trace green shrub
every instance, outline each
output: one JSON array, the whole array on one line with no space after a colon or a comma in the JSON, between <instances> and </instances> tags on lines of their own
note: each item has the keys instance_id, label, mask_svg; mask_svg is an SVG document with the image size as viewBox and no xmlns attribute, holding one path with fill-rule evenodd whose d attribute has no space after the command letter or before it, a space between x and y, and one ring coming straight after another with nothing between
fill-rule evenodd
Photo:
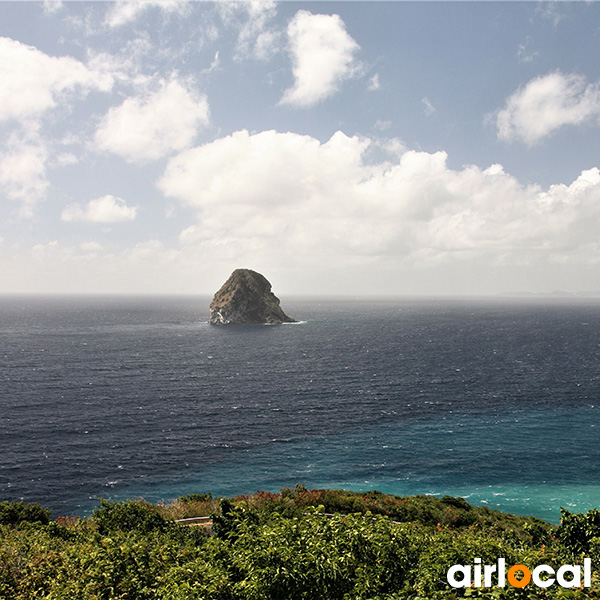
<instances>
[{"instance_id":1,"label":"green shrub","mask_svg":"<svg viewBox=\"0 0 600 600\"><path fill-rule=\"evenodd\" d=\"M43 508L39 503L26 503L22 501L12 502L8 501L0 502L0 524L15 525L25 522L34 523L49 524L51 517L51 510Z\"/></svg>"},{"instance_id":2,"label":"green shrub","mask_svg":"<svg viewBox=\"0 0 600 600\"><path fill-rule=\"evenodd\" d=\"M210 502L213 498L211 492L202 492L200 493L194 493L182 496L177 499L180 503L193 503Z\"/></svg>"},{"instance_id":3,"label":"green shrub","mask_svg":"<svg viewBox=\"0 0 600 600\"><path fill-rule=\"evenodd\" d=\"M597 509L593 509L584 514L574 514L561 507L561 517L559 531L559 536L561 541L568 550L575 555L586 553L590 550L590 544L594 538L600 537L600 511Z\"/></svg>"},{"instance_id":4,"label":"green shrub","mask_svg":"<svg viewBox=\"0 0 600 600\"><path fill-rule=\"evenodd\" d=\"M236 539L242 526L245 527L252 525L256 525L259 521L259 517L255 511L249 507L247 503L243 501L236 506L228 499L225 498L220 501L220 514L212 514L212 529L215 536L221 539Z\"/></svg>"},{"instance_id":5,"label":"green shrub","mask_svg":"<svg viewBox=\"0 0 600 600\"><path fill-rule=\"evenodd\" d=\"M553 586L547 589L485 588L450 589L445 577L452 564L472 564L475 557L490 565L503 556L509 564L547 564L555 568L562 564L580 561L573 553L589 552L596 569L600 555L597 510L584 515L563 514L560 537L554 535L558 529L541 521L468 505L460 499L423 496L402 498L375 492L360 493L337 490L308 490L299 486L279 494L265 492L221 501L220 508L213 517L214 535L208 538L204 527L182 527L160 516L183 506L207 505L205 501L157 507L142 501L114 502L102 501L90 519L23 522L23 526L0 525L0 600L66 600L72 598L91 600L450 600L461 598L567 600L599 597L599 574L594 570L591 588L568 590ZM398 524L398 519L369 512L369 507L396 515L403 511L412 520ZM355 514L331 513L334 506L360 508ZM473 525L459 525L466 518L475 517Z\"/></svg>"},{"instance_id":6,"label":"green shrub","mask_svg":"<svg viewBox=\"0 0 600 600\"><path fill-rule=\"evenodd\" d=\"M92 518L101 534L106 535L114 531L131 531L135 530L146 533L155 530L164 531L173 524L163 518L156 507L149 503L140 500L121 502L108 501L101 499L101 505L93 511Z\"/></svg>"}]
</instances>

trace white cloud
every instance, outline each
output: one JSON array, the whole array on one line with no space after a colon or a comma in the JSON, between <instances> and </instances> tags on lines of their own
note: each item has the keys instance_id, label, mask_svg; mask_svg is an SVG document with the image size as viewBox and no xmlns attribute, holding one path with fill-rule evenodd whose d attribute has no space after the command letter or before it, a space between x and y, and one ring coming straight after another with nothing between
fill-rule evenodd
<instances>
[{"instance_id":1,"label":"white cloud","mask_svg":"<svg viewBox=\"0 0 600 600\"><path fill-rule=\"evenodd\" d=\"M89 241L91 242L85 242L81 243L79 247L82 251L91 253L100 251L103 249L102 245L97 242Z\"/></svg>"},{"instance_id":2,"label":"white cloud","mask_svg":"<svg viewBox=\"0 0 600 600\"><path fill-rule=\"evenodd\" d=\"M423 97L421 101L424 106L424 113L428 116L430 116L434 114L437 110L435 107L427 97Z\"/></svg>"},{"instance_id":3,"label":"white cloud","mask_svg":"<svg viewBox=\"0 0 600 600\"><path fill-rule=\"evenodd\" d=\"M554 27L557 28L558 26L565 17L563 7L561 6L562 2L550 1L551 2L536 3L536 12L541 15L545 19L551 21Z\"/></svg>"},{"instance_id":4,"label":"white cloud","mask_svg":"<svg viewBox=\"0 0 600 600\"><path fill-rule=\"evenodd\" d=\"M337 15L316 15L304 10L299 10L288 26L289 47L293 63L294 85L284 93L280 103L301 107L307 107L318 103L336 92L343 81L356 75L360 71L353 55L359 50L359 46L347 32L341 18Z\"/></svg>"},{"instance_id":5,"label":"white cloud","mask_svg":"<svg viewBox=\"0 0 600 600\"><path fill-rule=\"evenodd\" d=\"M69 244L62 241L54 240L46 243L38 243L28 248L17 248L5 244L0 253L0 269L3 274L3 284L14 290L37 293L41 291L64 293L98 293L115 292L138 293L142 290L159 293L185 292L190 290L190 273L198 273L199 263L197 256L183 256L156 240L141 241L126 247L100 244L90 241L79 244ZM206 273L209 279L214 276L208 269ZM214 281L214 287L223 282Z\"/></svg>"},{"instance_id":6,"label":"white cloud","mask_svg":"<svg viewBox=\"0 0 600 600\"><path fill-rule=\"evenodd\" d=\"M166 14L185 10L187 3L180 0L117 0L115 3L111 4L105 18L105 24L112 28L119 27L135 20L144 12L148 9L155 7L159 8Z\"/></svg>"},{"instance_id":7,"label":"white cloud","mask_svg":"<svg viewBox=\"0 0 600 600\"><path fill-rule=\"evenodd\" d=\"M219 69L220 64L219 51L216 51L216 52L212 61L209 67L201 71L205 74L206 74L210 73L218 69Z\"/></svg>"},{"instance_id":8,"label":"white cloud","mask_svg":"<svg viewBox=\"0 0 600 600\"><path fill-rule=\"evenodd\" d=\"M64 6L63 0L43 0L43 6L44 12L48 14L52 14L61 11Z\"/></svg>"},{"instance_id":9,"label":"white cloud","mask_svg":"<svg viewBox=\"0 0 600 600\"><path fill-rule=\"evenodd\" d=\"M276 14L276 2L272 0L241 0L233 3L220 3L222 16L229 25L235 24L239 31L237 41L236 57L240 59L249 57L267 60L278 51L281 34L275 30L268 27L269 22ZM237 22L236 16L241 21Z\"/></svg>"},{"instance_id":10,"label":"white cloud","mask_svg":"<svg viewBox=\"0 0 600 600\"><path fill-rule=\"evenodd\" d=\"M72 93L83 95L93 89L109 91L113 82L110 75L91 70L79 61L71 57L52 57L33 47L2 36L0 42L0 106L0 120L32 118L38 116L45 111L56 106Z\"/></svg>"},{"instance_id":11,"label":"white cloud","mask_svg":"<svg viewBox=\"0 0 600 600\"><path fill-rule=\"evenodd\" d=\"M0 152L0 185L7 197L21 202L20 215L27 217L32 216L35 203L43 199L49 186L46 173L50 157L54 155L51 142L42 138L41 133L44 115L47 111L59 108L64 109L73 99L83 97L93 90L108 91L112 88L113 78L110 72L96 70L69 56L57 57L50 56L34 47L6 37L0 37L0 122L7 121L13 129L3 141ZM63 155L53 162L59 164L66 159L73 160Z\"/></svg>"},{"instance_id":12,"label":"white cloud","mask_svg":"<svg viewBox=\"0 0 600 600\"><path fill-rule=\"evenodd\" d=\"M205 146L203 152L187 151L172 159L160 184L164 191L197 209L198 221L181 232L179 245L172 247L160 240L135 241L128 246L87 242L71 245L55 241L39 244L24 253L5 243L0 258L6 286L21 291L157 292L210 293L235 266L250 266L274 278L280 291L335 293L374 293L489 292L530 287L541 273L551 282L569 280L584 290L600 264L600 169L585 170L574 182L549 187L523 186L497 164L486 169L470 166L456 171L448 167L445 153L408 152L375 164L365 164L369 140L350 138L339 132L324 144L308 136L271 132L252 135L240 132ZM246 195L236 178L259 166L258 179ZM284 161L292 172L282 171L278 155L296 156L295 164ZM79 216L87 213L87 207L80 207Z\"/></svg>"},{"instance_id":13,"label":"white cloud","mask_svg":"<svg viewBox=\"0 0 600 600\"><path fill-rule=\"evenodd\" d=\"M237 0L233 2L221 1L216 3L216 7L223 23L226 28L232 30L236 37L235 52L234 56L236 60L255 58L261 60L267 60L279 51L282 33L269 25L277 13L277 3L273 0Z\"/></svg>"},{"instance_id":14,"label":"white cloud","mask_svg":"<svg viewBox=\"0 0 600 600\"><path fill-rule=\"evenodd\" d=\"M95 138L96 143L101 150L113 152L129 162L140 163L158 159L174 151L183 149L191 144L200 126L206 126L209 121L209 107L206 97L189 89L176 80L163 82L159 90L147 95L128 98L119 106L110 110L98 128Z\"/></svg>"},{"instance_id":15,"label":"white cloud","mask_svg":"<svg viewBox=\"0 0 600 600\"><path fill-rule=\"evenodd\" d=\"M64 152L57 155L54 161L54 165L59 166L68 166L80 163L79 162L79 159L74 153Z\"/></svg>"},{"instance_id":16,"label":"white cloud","mask_svg":"<svg viewBox=\"0 0 600 600\"><path fill-rule=\"evenodd\" d=\"M57 57L49 56L36 48L6 37L0 37L0 122L7 121L13 127L11 132L3 141L0 152L0 186L8 198L21 202L20 216L31 217L35 203L43 199L49 186L47 175L48 164L60 165L73 161L73 155L60 155L53 161L49 160L54 154L51 141L44 139L41 134L44 113L55 108L64 109L75 98L83 97L93 90L110 91L114 81L111 72L96 70L69 56Z\"/></svg>"},{"instance_id":17,"label":"white cloud","mask_svg":"<svg viewBox=\"0 0 600 600\"><path fill-rule=\"evenodd\" d=\"M46 163L49 155L46 148L37 137L29 138L20 138L12 135L7 144L7 150L0 155L0 184L8 198L21 202L20 216L28 217L32 215L34 204L43 198L49 185L46 176Z\"/></svg>"},{"instance_id":18,"label":"white cloud","mask_svg":"<svg viewBox=\"0 0 600 600\"><path fill-rule=\"evenodd\" d=\"M528 37L525 43L519 45L517 55L519 62L524 63L529 63L534 61L539 55L539 51L531 50L530 47L532 42L531 38Z\"/></svg>"},{"instance_id":19,"label":"white cloud","mask_svg":"<svg viewBox=\"0 0 600 600\"><path fill-rule=\"evenodd\" d=\"M336 193L328 186L337 184L338 178L354 179L353 168L359 166L363 142L356 138L349 138L339 131L325 145L309 136L271 131L251 135L246 131L238 131L230 136L184 152L169 161L166 171L159 184L160 188L168 195L180 198L193 206L204 206L225 203L230 207L237 204L242 206L254 203L272 205L274 209L285 205L297 203L299 199L308 199L315 193ZM331 169L338 169L336 174Z\"/></svg>"},{"instance_id":20,"label":"white cloud","mask_svg":"<svg viewBox=\"0 0 600 600\"><path fill-rule=\"evenodd\" d=\"M377 129L381 131L385 131L391 128L392 124L393 123L389 120L383 120L379 119L374 123L374 128Z\"/></svg>"},{"instance_id":21,"label":"white cloud","mask_svg":"<svg viewBox=\"0 0 600 600\"><path fill-rule=\"evenodd\" d=\"M380 89L381 85L379 79L379 74L375 74L370 78L368 88L369 91L376 91Z\"/></svg>"},{"instance_id":22,"label":"white cloud","mask_svg":"<svg viewBox=\"0 0 600 600\"><path fill-rule=\"evenodd\" d=\"M95 72L106 74L119 83L138 85L139 86L149 82L151 77L143 73L143 65L148 56L156 52L147 34L143 34L128 41L122 46L116 54L112 54L102 51L98 51L91 48L87 48L87 66Z\"/></svg>"},{"instance_id":23,"label":"white cloud","mask_svg":"<svg viewBox=\"0 0 600 600\"><path fill-rule=\"evenodd\" d=\"M89 201L85 206L78 204L73 204L65 208L62 212L61 219L66 222L80 221L84 221L96 223L115 223L135 220L137 212L137 207L128 207L123 199L110 195L106 195Z\"/></svg>"},{"instance_id":24,"label":"white cloud","mask_svg":"<svg viewBox=\"0 0 600 600\"><path fill-rule=\"evenodd\" d=\"M59 243L56 239L52 241L45 244L40 243L35 245L31 248L32 255L39 257L44 256L51 252L60 247Z\"/></svg>"},{"instance_id":25,"label":"white cloud","mask_svg":"<svg viewBox=\"0 0 600 600\"><path fill-rule=\"evenodd\" d=\"M339 131L325 144L309 136L269 131L253 135L242 131L172 157L159 184L161 191L198 210L198 223L183 230L180 242L241 260L251 257L266 260L276 247L279 259L291 263L326 257L330 266L370 260L437 264L451 260L482 259L509 263L535 261L541 256L550 261L559 256L580 257L598 240L600 216L600 169L585 170L571 185L554 185L545 190L538 186L524 186L497 164L485 169L470 165L458 171L448 168L446 154L408 151L372 165L364 159L371 140L348 137Z\"/></svg>"},{"instance_id":26,"label":"white cloud","mask_svg":"<svg viewBox=\"0 0 600 600\"><path fill-rule=\"evenodd\" d=\"M531 145L550 135L560 128L567 125L578 125L593 120L598 121L600 114L600 84L587 82L584 76L556 72L533 79L509 97L504 107L497 115L497 126L498 138L507 141L520 140Z\"/></svg>"}]
</instances>

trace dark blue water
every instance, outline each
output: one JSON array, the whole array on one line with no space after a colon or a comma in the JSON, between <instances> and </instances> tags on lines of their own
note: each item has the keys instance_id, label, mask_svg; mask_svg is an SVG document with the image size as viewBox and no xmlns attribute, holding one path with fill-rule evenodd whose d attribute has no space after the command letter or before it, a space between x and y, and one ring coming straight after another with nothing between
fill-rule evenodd
<instances>
[{"instance_id":1,"label":"dark blue water","mask_svg":"<svg viewBox=\"0 0 600 600\"><path fill-rule=\"evenodd\" d=\"M557 521L561 505L578 512L600 505L600 305L597 301L425 300L350 301L286 300L283 308L303 323L279 326L218 327L206 325L209 298L0 298L0 499L38 501L58 514L85 514L103 498L143 497L155 501L204 490L226 495L293 486L375 489L398 494L459 494L478 504Z\"/></svg>"}]
</instances>

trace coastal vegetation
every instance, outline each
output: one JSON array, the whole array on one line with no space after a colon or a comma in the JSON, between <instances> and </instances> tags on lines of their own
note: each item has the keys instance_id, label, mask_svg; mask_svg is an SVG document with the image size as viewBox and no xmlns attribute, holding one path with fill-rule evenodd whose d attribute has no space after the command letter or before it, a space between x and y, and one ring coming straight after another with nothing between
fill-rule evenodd
<instances>
[{"instance_id":1,"label":"coastal vegetation","mask_svg":"<svg viewBox=\"0 0 600 600\"><path fill-rule=\"evenodd\" d=\"M311 490L298 486L275 493L264 492L232 498L215 498L209 493L190 494L167 504L154 505L139 499L124 502L102 501L89 518L54 518L41 505L18 502L0 502L0 598L8 600L50 599L129 600L389 600L448 599L466 597L502 599L517 598L600 598L600 512L594 509L586 514L573 514L563 510L559 527L534 518L506 514L483 507L471 507L463 498L398 497L377 492L358 493L339 490ZM500 556L509 564L541 565L581 564L584 557L591 557L593 570L590 587L570 589L555 585L545 588L490 587L450 588L445 575L453 564L494 563ZM178 520L210 515L210 524L185 526Z\"/></svg>"}]
</instances>

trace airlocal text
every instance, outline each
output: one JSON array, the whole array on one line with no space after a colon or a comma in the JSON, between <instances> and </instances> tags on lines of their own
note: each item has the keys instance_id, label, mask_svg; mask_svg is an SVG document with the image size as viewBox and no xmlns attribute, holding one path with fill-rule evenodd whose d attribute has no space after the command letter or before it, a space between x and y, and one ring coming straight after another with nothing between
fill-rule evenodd
<instances>
[{"instance_id":1,"label":"airlocal text","mask_svg":"<svg viewBox=\"0 0 600 600\"><path fill-rule=\"evenodd\" d=\"M448 583L454 588L506 586L507 584L516 588L522 588L532 583L539 588L548 588L556 583L563 588L574 588L591 586L591 558L585 558L583 562L583 568L579 565L563 565L556 570L550 566L544 564L536 566L533 570L522 564L514 564L507 569L505 559L500 557L495 565L482 564L480 558L474 558L474 565L454 565L448 570L447 577ZM516 577L520 571L520 577Z\"/></svg>"}]
</instances>

